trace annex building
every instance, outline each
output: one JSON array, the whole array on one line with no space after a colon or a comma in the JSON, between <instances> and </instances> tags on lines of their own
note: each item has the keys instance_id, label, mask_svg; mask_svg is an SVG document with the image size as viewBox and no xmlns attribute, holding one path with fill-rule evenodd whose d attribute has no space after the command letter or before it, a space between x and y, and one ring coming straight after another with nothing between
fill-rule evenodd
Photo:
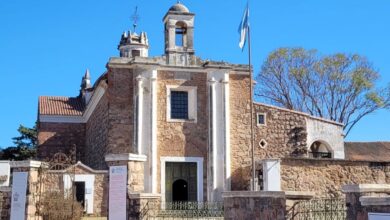
<instances>
[{"instance_id":1,"label":"annex building","mask_svg":"<svg viewBox=\"0 0 390 220\"><path fill-rule=\"evenodd\" d=\"M390 183L390 171L387 156L364 158L367 148L350 143L345 145L342 124L303 113L261 103L251 103L250 90L250 79L249 66L201 59L196 56L195 33L195 14L182 4L178 2L169 9L163 19L165 42L149 42L146 32L139 33L127 32L122 34L118 47L119 56L108 59L107 69L92 85L89 71L83 76L79 95L75 97L39 96L38 123L38 159L43 160L53 157L57 152L68 153L75 148L78 163L74 165L80 169L75 178L79 193L88 213L106 213L108 208L109 167L120 164L128 166L127 194L142 193L164 202L179 201L222 201L223 192L249 190L251 183L251 116L255 121L254 130L256 171L258 178L257 189L267 191L284 191L290 196L335 197L342 195L340 190L342 185L356 183ZM165 44L164 55L149 57L149 44ZM69 180L60 180L56 187L66 188ZM250 104L254 106L254 115L250 113Z\"/></svg>"}]
</instances>

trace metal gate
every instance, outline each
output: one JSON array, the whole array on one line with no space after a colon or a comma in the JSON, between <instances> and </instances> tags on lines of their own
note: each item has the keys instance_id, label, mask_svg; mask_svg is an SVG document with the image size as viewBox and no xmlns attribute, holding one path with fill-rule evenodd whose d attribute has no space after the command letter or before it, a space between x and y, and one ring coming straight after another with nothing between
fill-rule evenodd
<instances>
[{"instance_id":1,"label":"metal gate","mask_svg":"<svg viewBox=\"0 0 390 220\"><path fill-rule=\"evenodd\" d=\"M174 220L191 219L218 220L222 220L224 215L223 203L212 202L176 202L156 203L148 202L144 208L140 219L155 220Z\"/></svg>"},{"instance_id":2,"label":"metal gate","mask_svg":"<svg viewBox=\"0 0 390 220\"><path fill-rule=\"evenodd\" d=\"M346 203L345 199L335 198L328 198L326 199L315 199L306 201L302 201L296 202L293 206L288 212L287 219L290 220L346 220L346 214L347 210Z\"/></svg>"},{"instance_id":3,"label":"metal gate","mask_svg":"<svg viewBox=\"0 0 390 220\"><path fill-rule=\"evenodd\" d=\"M69 156L63 153L57 153L39 169L39 177L37 184L38 194L35 198L37 211L36 213L39 219L48 220L78 220L82 218L84 209L81 203L77 201L78 199L76 195L75 172L74 163L75 165L75 158L71 153ZM68 187L64 187L65 182L64 177L68 178L69 185Z\"/></svg>"}]
</instances>

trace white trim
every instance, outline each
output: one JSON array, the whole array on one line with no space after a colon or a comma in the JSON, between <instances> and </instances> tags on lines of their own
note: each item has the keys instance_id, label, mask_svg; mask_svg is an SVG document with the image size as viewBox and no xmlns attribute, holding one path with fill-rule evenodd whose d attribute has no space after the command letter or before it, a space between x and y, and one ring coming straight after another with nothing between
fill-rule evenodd
<instances>
[{"instance_id":1,"label":"white trim","mask_svg":"<svg viewBox=\"0 0 390 220\"><path fill-rule=\"evenodd\" d=\"M166 108L167 110L166 114L167 118L167 122L190 122L197 123L197 87L193 86L189 86L171 85L167 85L166 88L167 104ZM172 119L170 113L171 115L171 108L170 110L171 105L171 101L170 96L171 91L184 91L188 92L188 118L187 120L183 119Z\"/></svg>"},{"instance_id":2,"label":"white trim","mask_svg":"<svg viewBox=\"0 0 390 220\"><path fill-rule=\"evenodd\" d=\"M259 112L257 113L256 114L256 122L257 126L267 126L267 114L263 112ZM262 115L264 116L264 124L260 124L259 121L259 116Z\"/></svg>"},{"instance_id":3,"label":"white trim","mask_svg":"<svg viewBox=\"0 0 390 220\"><path fill-rule=\"evenodd\" d=\"M91 116L100 100L103 96L106 90L106 84L100 83L93 93L92 97L83 113L83 115L78 116L74 116L52 115L48 115L40 114L39 117L39 121L41 122L54 123L87 123L90 117Z\"/></svg>"},{"instance_id":4,"label":"white trim","mask_svg":"<svg viewBox=\"0 0 390 220\"><path fill-rule=\"evenodd\" d=\"M223 192L222 197L225 198L241 198L239 197L246 198L250 197L253 198L255 197L260 198L268 197L275 198L285 198L285 192L283 191L232 191L228 192Z\"/></svg>"},{"instance_id":5,"label":"white trim","mask_svg":"<svg viewBox=\"0 0 390 220\"><path fill-rule=\"evenodd\" d=\"M119 161L145 161L147 160L147 156L145 155L141 155L129 153L126 153L122 154L108 154L105 156L105 160L106 162Z\"/></svg>"},{"instance_id":6,"label":"white trim","mask_svg":"<svg viewBox=\"0 0 390 220\"><path fill-rule=\"evenodd\" d=\"M62 170L50 170L47 172L52 173L65 173L74 168L79 166L80 167L85 169L89 172L93 174L108 174L108 170L95 170L86 165L79 161L77 163L71 166L66 169Z\"/></svg>"},{"instance_id":7,"label":"white trim","mask_svg":"<svg viewBox=\"0 0 390 220\"><path fill-rule=\"evenodd\" d=\"M166 162L193 162L197 163L197 201L199 202L203 201L203 157L160 157L161 165L160 164L161 180L160 182L161 186L161 202L165 202L165 173Z\"/></svg>"},{"instance_id":8,"label":"white trim","mask_svg":"<svg viewBox=\"0 0 390 220\"><path fill-rule=\"evenodd\" d=\"M84 123L84 120L82 116L69 116L51 115L39 115L39 120L40 122L53 123Z\"/></svg>"},{"instance_id":9,"label":"white trim","mask_svg":"<svg viewBox=\"0 0 390 220\"><path fill-rule=\"evenodd\" d=\"M376 192L381 192L386 193L390 192L390 184L348 184L350 185L346 185L342 186L342 192L347 193L357 193Z\"/></svg>"},{"instance_id":10,"label":"white trim","mask_svg":"<svg viewBox=\"0 0 390 220\"><path fill-rule=\"evenodd\" d=\"M359 198L359 200L362 206L390 206L390 196L363 196Z\"/></svg>"},{"instance_id":11,"label":"white trim","mask_svg":"<svg viewBox=\"0 0 390 220\"><path fill-rule=\"evenodd\" d=\"M224 190L226 191L230 191L231 189L231 157L230 136L230 104L229 77L229 73L224 73L224 78L221 83L222 83L223 87L223 93L224 113L225 133L224 131L225 137L225 146L224 150L225 156L225 177Z\"/></svg>"},{"instance_id":12,"label":"white trim","mask_svg":"<svg viewBox=\"0 0 390 220\"><path fill-rule=\"evenodd\" d=\"M152 193L157 193L157 161L157 148L158 150L157 143L158 145L157 138L157 112L158 108L157 99L157 70L153 70L152 73L152 77L150 78L151 84L151 95L152 97L151 102L152 106L151 123L151 148L152 154L151 152L152 172Z\"/></svg>"},{"instance_id":13,"label":"white trim","mask_svg":"<svg viewBox=\"0 0 390 220\"><path fill-rule=\"evenodd\" d=\"M143 84L143 77L140 75L139 74L136 78L137 82L137 104L136 102L137 108L137 127L136 125L137 133L137 153L140 154L144 153L143 151L142 153L142 148L143 128L143 101L144 103L143 96L143 91L144 93Z\"/></svg>"},{"instance_id":14,"label":"white trim","mask_svg":"<svg viewBox=\"0 0 390 220\"><path fill-rule=\"evenodd\" d=\"M42 163L43 162L38 161L30 160L26 161L10 161L10 164L11 168L37 168L41 167Z\"/></svg>"}]
</instances>

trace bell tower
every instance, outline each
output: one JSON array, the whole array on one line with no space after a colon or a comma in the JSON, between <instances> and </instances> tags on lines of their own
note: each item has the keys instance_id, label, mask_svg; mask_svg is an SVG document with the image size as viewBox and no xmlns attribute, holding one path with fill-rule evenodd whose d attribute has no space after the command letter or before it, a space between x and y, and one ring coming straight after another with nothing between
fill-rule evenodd
<instances>
[{"instance_id":1,"label":"bell tower","mask_svg":"<svg viewBox=\"0 0 390 220\"><path fill-rule=\"evenodd\" d=\"M167 61L167 64L181 66L194 65L194 53L195 53L193 44L194 32L194 20L195 14L191 13L186 6L180 3L177 3L170 8L165 16L164 16L163 20L165 27L165 53Z\"/></svg>"}]
</instances>

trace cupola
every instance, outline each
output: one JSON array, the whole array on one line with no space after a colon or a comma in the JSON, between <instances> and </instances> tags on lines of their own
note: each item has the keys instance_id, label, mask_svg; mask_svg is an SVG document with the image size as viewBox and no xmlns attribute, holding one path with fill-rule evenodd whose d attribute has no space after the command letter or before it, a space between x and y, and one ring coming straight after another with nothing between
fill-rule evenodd
<instances>
[{"instance_id":1,"label":"cupola","mask_svg":"<svg viewBox=\"0 0 390 220\"><path fill-rule=\"evenodd\" d=\"M145 32L141 32L140 35L134 32L129 31L123 33L119 44L118 48L120 52L120 57L126 57L130 58L135 57L148 57L148 51L149 45L147 36Z\"/></svg>"}]
</instances>

